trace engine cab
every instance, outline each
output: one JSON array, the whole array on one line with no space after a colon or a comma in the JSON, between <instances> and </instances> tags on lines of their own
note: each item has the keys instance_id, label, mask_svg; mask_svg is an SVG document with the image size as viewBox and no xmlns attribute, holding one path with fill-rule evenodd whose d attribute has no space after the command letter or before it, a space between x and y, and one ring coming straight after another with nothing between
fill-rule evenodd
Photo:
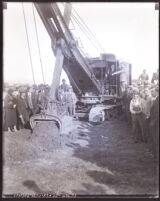
<instances>
[{"instance_id":1,"label":"engine cab","mask_svg":"<svg viewBox=\"0 0 160 201\"><path fill-rule=\"evenodd\" d=\"M98 95L93 93L89 91L80 97L80 101L87 104L88 103L93 104L95 101L95 103L113 99L119 99L122 95L121 85L124 80L126 85L130 85L131 83L131 64L130 64L126 62L121 62L117 60L115 55L113 54L101 54L101 56L96 58L88 58L88 61L96 78L99 83L101 87L101 91ZM123 72L122 69L122 64L123 66Z\"/></svg>"}]
</instances>

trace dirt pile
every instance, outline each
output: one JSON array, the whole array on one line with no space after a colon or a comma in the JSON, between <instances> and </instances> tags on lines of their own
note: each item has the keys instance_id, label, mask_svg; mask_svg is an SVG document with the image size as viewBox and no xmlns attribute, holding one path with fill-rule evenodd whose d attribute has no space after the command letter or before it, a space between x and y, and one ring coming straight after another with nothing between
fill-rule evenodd
<instances>
[{"instance_id":1,"label":"dirt pile","mask_svg":"<svg viewBox=\"0 0 160 201\"><path fill-rule=\"evenodd\" d=\"M6 132L4 133L5 137L3 145L4 145L3 150L3 158L6 160L3 162L8 163L13 163L18 161L21 162L25 160L28 160L35 159L38 157L37 148L34 146L32 144L29 139L29 135L30 135L28 130L23 129L23 130L20 131L16 133L12 133Z\"/></svg>"},{"instance_id":2,"label":"dirt pile","mask_svg":"<svg viewBox=\"0 0 160 201\"><path fill-rule=\"evenodd\" d=\"M3 146L4 144L3 152L5 161L3 162L8 163L13 163L18 161L20 162L34 160L38 158L41 158L48 153L56 151L57 149L61 149L65 144L72 140L73 136L70 135L70 130L72 130L72 118L67 116L62 119L63 124L63 128L61 132L61 134L59 131L55 123L52 122L38 123L34 129L33 133L30 132L30 130L24 129L15 133L4 132L4 141Z\"/></svg>"}]
</instances>

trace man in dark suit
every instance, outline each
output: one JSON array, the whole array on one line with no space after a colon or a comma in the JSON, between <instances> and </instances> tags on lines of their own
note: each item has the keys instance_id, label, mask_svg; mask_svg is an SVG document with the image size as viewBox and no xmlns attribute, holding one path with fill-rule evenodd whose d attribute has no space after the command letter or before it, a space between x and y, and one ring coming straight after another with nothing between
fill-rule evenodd
<instances>
[{"instance_id":1,"label":"man in dark suit","mask_svg":"<svg viewBox=\"0 0 160 201\"><path fill-rule=\"evenodd\" d=\"M130 103L133 97L133 92L131 86L128 86L124 96L123 98L124 100L125 112L125 116L129 126L131 126L131 116L130 107Z\"/></svg>"},{"instance_id":2,"label":"man in dark suit","mask_svg":"<svg viewBox=\"0 0 160 201\"><path fill-rule=\"evenodd\" d=\"M18 113L22 123L25 128L30 128L29 123L29 114L27 102L26 97L26 93L24 91L20 91L20 96L17 101L17 107Z\"/></svg>"},{"instance_id":3,"label":"man in dark suit","mask_svg":"<svg viewBox=\"0 0 160 201\"><path fill-rule=\"evenodd\" d=\"M149 129L150 131L149 135L150 137L150 148L156 160L157 158L158 160L158 154L159 150L158 152L159 144L159 93L158 86L157 88L153 88L151 89L151 93L153 97L153 101L150 114L150 125L149 123L150 129Z\"/></svg>"},{"instance_id":4,"label":"man in dark suit","mask_svg":"<svg viewBox=\"0 0 160 201\"><path fill-rule=\"evenodd\" d=\"M29 87L26 95L27 105L28 103L29 116L32 116L33 114L33 91L32 87Z\"/></svg>"}]
</instances>

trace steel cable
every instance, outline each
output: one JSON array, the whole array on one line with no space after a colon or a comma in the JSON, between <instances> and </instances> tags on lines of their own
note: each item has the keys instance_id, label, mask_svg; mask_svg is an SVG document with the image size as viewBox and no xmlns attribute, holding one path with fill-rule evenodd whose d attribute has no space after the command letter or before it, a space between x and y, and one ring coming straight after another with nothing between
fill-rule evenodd
<instances>
[{"instance_id":1,"label":"steel cable","mask_svg":"<svg viewBox=\"0 0 160 201\"><path fill-rule=\"evenodd\" d=\"M25 29L27 38L27 42L28 46L29 54L31 67L33 80L34 84L36 84L35 79L33 68L32 60L30 47L29 43L29 39L28 34L27 27L25 14L23 2L22 4L22 8L24 20L25 25Z\"/></svg>"},{"instance_id":2,"label":"steel cable","mask_svg":"<svg viewBox=\"0 0 160 201\"><path fill-rule=\"evenodd\" d=\"M79 22L76 18L75 15L74 17L72 13L72 17L77 24L84 34L95 48L96 48L97 51L99 52L99 51L98 47L94 44L90 37L85 33L83 28L82 28L80 23Z\"/></svg>"},{"instance_id":3,"label":"steel cable","mask_svg":"<svg viewBox=\"0 0 160 201\"><path fill-rule=\"evenodd\" d=\"M89 35L88 31L86 29L83 24L85 22L80 22L74 14L72 12L71 16L72 22L73 24L73 21L78 25L81 30L91 43L98 52L100 52L98 51L103 49L96 43L97 38L96 40L95 37L93 41L93 36ZM64 3L63 6L65 6ZM85 26L87 26L86 24Z\"/></svg>"},{"instance_id":4,"label":"steel cable","mask_svg":"<svg viewBox=\"0 0 160 201\"><path fill-rule=\"evenodd\" d=\"M39 44L39 39L38 35L37 26L35 14L33 4L32 2L32 7L33 15L34 23L36 32L36 36L38 48L39 55L41 67L43 81L45 85L45 81L43 68L41 56L40 45L39 46L40 42Z\"/></svg>"},{"instance_id":5,"label":"steel cable","mask_svg":"<svg viewBox=\"0 0 160 201\"><path fill-rule=\"evenodd\" d=\"M102 50L105 52L104 48L102 46L91 30L89 28L84 21L73 7L73 10L76 14L82 23L86 28L90 34L91 34L93 38L97 43L97 44L100 48Z\"/></svg>"}]
</instances>

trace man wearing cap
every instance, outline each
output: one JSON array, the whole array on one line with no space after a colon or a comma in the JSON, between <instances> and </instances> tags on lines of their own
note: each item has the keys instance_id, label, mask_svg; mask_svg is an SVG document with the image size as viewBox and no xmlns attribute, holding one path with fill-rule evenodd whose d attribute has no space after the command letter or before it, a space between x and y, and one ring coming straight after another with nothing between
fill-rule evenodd
<instances>
[{"instance_id":1,"label":"man wearing cap","mask_svg":"<svg viewBox=\"0 0 160 201\"><path fill-rule=\"evenodd\" d=\"M66 85L66 80L64 79L62 79L62 84L60 85L60 89L62 89L65 93L67 91L69 87L67 83Z\"/></svg>"},{"instance_id":2,"label":"man wearing cap","mask_svg":"<svg viewBox=\"0 0 160 201\"><path fill-rule=\"evenodd\" d=\"M132 117L132 132L135 138L134 142L136 143L138 142L142 142L144 139L144 128L142 118L143 118L142 111L142 103L138 93L138 91L134 91L133 97L130 103L130 110ZM139 129L140 127L140 133L139 131L138 127Z\"/></svg>"},{"instance_id":3,"label":"man wearing cap","mask_svg":"<svg viewBox=\"0 0 160 201\"><path fill-rule=\"evenodd\" d=\"M143 120L142 118L144 125L143 123L144 127L144 141L147 142L149 138L149 123L150 113L152 100L150 94L149 89L146 88L143 92L142 97L142 104L143 108L142 106Z\"/></svg>"},{"instance_id":4,"label":"man wearing cap","mask_svg":"<svg viewBox=\"0 0 160 201\"><path fill-rule=\"evenodd\" d=\"M68 111L70 116L76 115L75 114L75 110L77 99L77 98L74 92L73 91L72 86L69 86L69 87L66 93L65 94L65 101L67 108Z\"/></svg>"},{"instance_id":5,"label":"man wearing cap","mask_svg":"<svg viewBox=\"0 0 160 201\"><path fill-rule=\"evenodd\" d=\"M21 120L21 122L23 126L23 127L27 127L25 126L29 127L29 115L27 102L26 97L26 92L22 90L20 90L20 96L17 101L17 108L19 116Z\"/></svg>"}]
</instances>

